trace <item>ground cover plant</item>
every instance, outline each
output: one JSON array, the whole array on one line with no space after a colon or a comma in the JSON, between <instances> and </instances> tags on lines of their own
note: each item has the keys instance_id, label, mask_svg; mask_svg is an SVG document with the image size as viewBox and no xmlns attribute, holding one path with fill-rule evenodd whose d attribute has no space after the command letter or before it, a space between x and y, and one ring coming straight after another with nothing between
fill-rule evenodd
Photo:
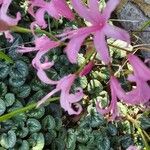
<instances>
[{"instance_id":1,"label":"ground cover plant","mask_svg":"<svg viewBox=\"0 0 150 150\"><path fill-rule=\"evenodd\" d=\"M150 49L149 44L136 44L136 38L140 32L136 33L131 33L123 29L111 20L115 15L115 10L121 0L110 0L106 1L102 0L45 0L0 0L0 29L1 33L0 50L0 149L19 150L87 150L149 150L150 136L149 137L150 119L149 103L150 95L150 88L149 84L150 76L149 59L145 59L140 52L144 49L148 51ZM148 23L143 27L139 27L139 31L143 31L149 24Z\"/></svg>"}]
</instances>

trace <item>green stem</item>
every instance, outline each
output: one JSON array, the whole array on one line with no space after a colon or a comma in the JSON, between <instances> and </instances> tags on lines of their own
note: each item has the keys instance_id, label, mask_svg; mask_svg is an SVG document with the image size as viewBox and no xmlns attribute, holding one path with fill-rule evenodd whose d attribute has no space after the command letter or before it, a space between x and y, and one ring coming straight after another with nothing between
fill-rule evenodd
<instances>
[{"instance_id":1,"label":"green stem","mask_svg":"<svg viewBox=\"0 0 150 150\"><path fill-rule=\"evenodd\" d=\"M86 58L84 62L77 71L76 74L76 75L80 75L79 74L83 69L92 56L94 53L95 52L94 49L90 49L92 50L90 51L89 52L86 56Z\"/></svg>"},{"instance_id":2,"label":"green stem","mask_svg":"<svg viewBox=\"0 0 150 150\"><path fill-rule=\"evenodd\" d=\"M32 29L31 31L30 29L18 26L14 26L9 29L14 32L27 33L32 33ZM34 32L37 33L41 34L42 33L46 35L50 38L56 41L59 41L54 35L49 32L48 32L44 30L39 29L35 29Z\"/></svg>"},{"instance_id":3,"label":"green stem","mask_svg":"<svg viewBox=\"0 0 150 150\"><path fill-rule=\"evenodd\" d=\"M145 146L146 150L149 150L150 148L150 147L145 137L141 128L140 127L140 126L136 120L134 119L129 115L127 115L126 118L131 122L134 124L141 136L143 140L143 142Z\"/></svg>"},{"instance_id":4,"label":"green stem","mask_svg":"<svg viewBox=\"0 0 150 150\"><path fill-rule=\"evenodd\" d=\"M32 103L31 104L27 106L13 111L7 114L1 116L0 118L0 122L6 121L7 120L19 114L27 111L32 110L36 108L37 104L36 102ZM48 102L52 102L55 101L59 99L59 97L56 97L48 99L47 103Z\"/></svg>"}]
</instances>

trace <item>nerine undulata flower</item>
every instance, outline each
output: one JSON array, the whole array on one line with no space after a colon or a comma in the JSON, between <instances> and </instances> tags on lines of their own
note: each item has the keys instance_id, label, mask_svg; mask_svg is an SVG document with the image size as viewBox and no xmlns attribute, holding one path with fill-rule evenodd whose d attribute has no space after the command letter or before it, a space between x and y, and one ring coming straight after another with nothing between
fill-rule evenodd
<instances>
[{"instance_id":1,"label":"nerine undulata flower","mask_svg":"<svg viewBox=\"0 0 150 150\"><path fill-rule=\"evenodd\" d=\"M124 30L120 28L113 26L108 23L109 17L110 19L111 14L119 3L121 1L119 0L109 0L106 5L105 9L100 12L99 9L99 0L89 0L88 3L89 8L82 4L81 0L72 0L72 5L76 12L78 13L80 17L82 17L86 20L91 23L91 25L87 27L83 27L72 31L61 33L63 34L61 34L57 36L62 38L62 40L69 39L71 39L70 40L65 50L69 59L71 63L76 63L77 59L77 55L84 40L91 34L93 35L94 44L97 51L101 57L102 61L104 61L107 65L110 61L110 59L107 44L105 38L107 37L111 37L115 39L119 39L124 41L128 43L130 43L130 37L128 33Z\"/></svg>"},{"instance_id":2,"label":"nerine undulata flower","mask_svg":"<svg viewBox=\"0 0 150 150\"><path fill-rule=\"evenodd\" d=\"M109 114L109 113L111 114L111 118L109 119L113 120L120 114L118 114L117 99L122 99L125 94L124 90L123 90L118 81L114 76L111 76L110 81L111 98L111 99L110 103L108 107L109 108L103 108L105 109L100 108L99 104L97 101L97 105L96 107L98 112L104 115L105 114Z\"/></svg>"},{"instance_id":3,"label":"nerine undulata flower","mask_svg":"<svg viewBox=\"0 0 150 150\"><path fill-rule=\"evenodd\" d=\"M42 56L43 56L49 51L53 48L57 47L61 43L54 41L50 40L47 36L40 36L42 37L37 37L35 40L35 47L19 47L17 51L21 53L31 52L34 51L38 51L35 57L32 61L32 63L33 67L37 69L37 75L41 81L47 84L57 84L57 81L53 81L48 78L45 72L45 70L50 69L54 64L54 62L53 61L49 62L47 58L45 56L45 59L43 63L41 63L41 60Z\"/></svg>"},{"instance_id":4,"label":"nerine undulata flower","mask_svg":"<svg viewBox=\"0 0 150 150\"><path fill-rule=\"evenodd\" d=\"M4 32L6 38L10 40L12 43L13 39L13 36L11 35L9 30L11 26L13 26L17 25L20 19L21 19L21 15L19 11L18 13L17 11L16 18L14 18L7 14L8 10L9 7L12 1L13 0L1 0L0 3L1 7L0 5L0 32Z\"/></svg>"},{"instance_id":5,"label":"nerine undulata flower","mask_svg":"<svg viewBox=\"0 0 150 150\"><path fill-rule=\"evenodd\" d=\"M83 93L83 92L81 88L76 89L78 90L73 94L74 93L70 93L71 87L75 79L76 79L76 75L74 74L69 74L69 75L64 77L58 81L56 88L53 90L38 102L37 106L39 106L44 103L46 102L46 100L56 93L60 91L61 91L60 98L60 104L63 109L68 112L69 115L73 115L73 114L77 115L81 113L82 109L81 105L78 103L76 102L79 102L82 98L84 94Z\"/></svg>"},{"instance_id":6,"label":"nerine undulata flower","mask_svg":"<svg viewBox=\"0 0 150 150\"><path fill-rule=\"evenodd\" d=\"M128 59L130 63L133 68L133 74L131 74L128 76L128 80L136 83L136 88L134 88L130 91L129 92L125 92L123 88L121 86L118 80L113 76L110 79L111 98L111 101L108 107L109 108L104 109L100 108L99 104L97 102L97 111L102 114L106 114L111 113L112 117L111 119L114 120L117 115L117 98L123 102L127 104L133 105L138 104L146 104L150 99L150 87L148 83L146 82L150 80L150 70L137 56L130 54L128 55Z\"/></svg>"},{"instance_id":7,"label":"nerine undulata flower","mask_svg":"<svg viewBox=\"0 0 150 150\"><path fill-rule=\"evenodd\" d=\"M46 0L29 0L29 4L30 4L28 11L35 19L35 21L31 24L31 28L33 28L35 24L39 25L40 27L45 28L47 27L47 24L44 18L45 13L49 13L47 14L49 15L55 18L55 19L59 19L62 16L67 18L71 20L74 19L74 16L70 9L65 0L52 0L49 2L44 1ZM35 6L36 7L38 7L37 11L34 11Z\"/></svg>"},{"instance_id":8,"label":"nerine undulata flower","mask_svg":"<svg viewBox=\"0 0 150 150\"><path fill-rule=\"evenodd\" d=\"M136 84L136 88L135 88L131 91L127 92L123 99L124 99L124 102L131 104L143 104L149 101L150 99L150 87L148 83L146 82L150 80L150 68L147 67L137 56L130 54L129 56L128 54L128 59L130 63L133 68L133 74L129 75L128 78L129 81L137 83Z\"/></svg>"}]
</instances>

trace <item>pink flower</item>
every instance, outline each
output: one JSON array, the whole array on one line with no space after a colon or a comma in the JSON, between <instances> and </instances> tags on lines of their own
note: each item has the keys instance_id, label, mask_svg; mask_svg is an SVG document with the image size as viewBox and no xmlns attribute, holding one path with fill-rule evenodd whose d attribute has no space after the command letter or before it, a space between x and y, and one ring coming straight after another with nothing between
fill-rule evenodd
<instances>
[{"instance_id":1,"label":"pink flower","mask_svg":"<svg viewBox=\"0 0 150 150\"><path fill-rule=\"evenodd\" d=\"M129 74L128 80L136 83L136 88L128 92L125 92L122 88L120 84L116 78L112 76L110 79L111 98L111 102L108 108L106 109L101 109L99 106L99 104L97 104L97 111L102 114L103 114L111 113L112 117L112 120L114 120L117 115L117 98L128 104L134 105L137 104L143 104L147 103L150 99L150 88L148 83L146 82L150 80L150 70L137 56L130 54L129 53L128 58L131 65L132 65L134 74L130 75Z\"/></svg>"},{"instance_id":2,"label":"pink flower","mask_svg":"<svg viewBox=\"0 0 150 150\"><path fill-rule=\"evenodd\" d=\"M58 46L59 46L59 44L61 43L50 40L47 36L42 36L40 37L36 37L34 42L35 46L36 47L25 47L21 46L23 47L18 47L17 51L20 53L23 53L35 51L47 51Z\"/></svg>"},{"instance_id":3,"label":"pink flower","mask_svg":"<svg viewBox=\"0 0 150 150\"><path fill-rule=\"evenodd\" d=\"M71 20L75 18L74 17L66 2L64 1L66 0L52 0L49 2L47 2L43 0L30 0L29 2L30 6L28 10L28 11L35 19L35 23L34 21L31 25L31 28L33 28L35 24L37 24L43 28L46 28L47 26L47 24L44 18L45 13L47 12L48 14L56 19L58 19L62 16L63 16ZM39 7L37 11L35 13L34 10L35 7Z\"/></svg>"},{"instance_id":4,"label":"pink flower","mask_svg":"<svg viewBox=\"0 0 150 150\"><path fill-rule=\"evenodd\" d=\"M128 80L132 82L135 82L136 84L136 88L129 92L127 92L123 99L124 99L124 102L131 104L143 104L149 101L150 97L150 88L147 82L148 81L150 80L150 70L137 56L133 55L129 54L131 55L128 55L128 58L131 65L132 65L134 74L133 75L129 75Z\"/></svg>"},{"instance_id":5,"label":"pink flower","mask_svg":"<svg viewBox=\"0 0 150 150\"><path fill-rule=\"evenodd\" d=\"M76 102L78 102L82 99L83 95L83 92L81 88L78 88L78 92L77 90L74 94L70 93L71 87L73 83L76 78L76 75L74 74L69 74L71 75L66 76L59 80L57 85L55 89L53 90L38 102L37 107L38 107L46 101L46 100L59 91L61 91L60 100L61 107L66 111L67 111L69 115L77 114L75 115L77 115L81 113L82 109L81 105L78 103ZM75 110L74 108L75 106Z\"/></svg>"},{"instance_id":6,"label":"pink flower","mask_svg":"<svg viewBox=\"0 0 150 150\"><path fill-rule=\"evenodd\" d=\"M126 150L140 150L135 146L131 146L133 145L129 146Z\"/></svg>"},{"instance_id":7,"label":"pink flower","mask_svg":"<svg viewBox=\"0 0 150 150\"><path fill-rule=\"evenodd\" d=\"M80 77L85 76L90 73L90 72L94 66L94 62L92 61L90 61L83 69L80 73L79 75Z\"/></svg>"},{"instance_id":8,"label":"pink flower","mask_svg":"<svg viewBox=\"0 0 150 150\"><path fill-rule=\"evenodd\" d=\"M113 76L111 76L110 81L111 97L111 101L109 107L104 109L103 108L102 110L97 102L97 106L96 107L98 112L104 115L105 114L111 113L111 117L110 120L114 120L116 117L117 115L118 117L117 99L117 98L122 99L125 94L124 90L122 89L117 79Z\"/></svg>"},{"instance_id":9,"label":"pink flower","mask_svg":"<svg viewBox=\"0 0 150 150\"><path fill-rule=\"evenodd\" d=\"M91 26L87 27L83 27L79 29L68 32L65 32L57 36L59 37L63 37L62 40L69 39L71 39L70 40L65 50L70 61L70 62L75 63L77 59L77 55L84 40L91 34L93 34L93 38L95 46L97 51L101 57L101 58L107 65L110 61L110 59L106 42L105 37L111 37L115 39L119 39L128 42L126 43L130 43L130 38L128 33L124 30L117 27L113 26L108 23L108 19L110 18L111 14L119 3L120 0L109 0L105 8L101 13L99 10L99 5L98 0L89 0L88 5L89 7L84 6L81 2L80 0L72 0L72 3L73 7L78 14L86 20L91 23Z\"/></svg>"},{"instance_id":10,"label":"pink flower","mask_svg":"<svg viewBox=\"0 0 150 150\"><path fill-rule=\"evenodd\" d=\"M46 57L45 60L42 64L41 61L41 57L45 55L49 50L58 46L59 46L60 43L58 42L52 41L46 36L41 36L43 37L39 37L35 39L35 47L20 47L17 51L21 53L31 52L34 51L38 51L35 57L32 61L32 63L33 67L37 69L37 75L41 81L47 84L57 84L57 81L50 80L47 76L45 72L45 70L50 69L54 64L53 60L52 62L48 62L48 60Z\"/></svg>"},{"instance_id":11,"label":"pink flower","mask_svg":"<svg viewBox=\"0 0 150 150\"><path fill-rule=\"evenodd\" d=\"M0 2L1 6L0 11L0 31L4 32L5 35L7 39L8 39L12 42L13 41L13 37L12 36L9 32L8 30L9 30L11 26L13 26L17 25L19 20L21 19L21 15L19 11L16 15L16 18L13 18L7 15L7 12L10 4L12 0L3 0L1 1Z\"/></svg>"}]
</instances>

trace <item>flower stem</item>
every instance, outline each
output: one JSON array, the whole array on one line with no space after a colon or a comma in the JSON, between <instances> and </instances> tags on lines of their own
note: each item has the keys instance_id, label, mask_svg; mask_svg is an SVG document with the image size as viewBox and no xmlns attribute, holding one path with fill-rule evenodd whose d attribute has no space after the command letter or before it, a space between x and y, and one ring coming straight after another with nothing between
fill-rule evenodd
<instances>
[{"instance_id":1,"label":"flower stem","mask_svg":"<svg viewBox=\"0 0 150 150\"><path fill-rule=\"evenodd\" d=\"M9 29L14 32L27 33L32 33L32 29L31 31L30 29L18 26L13 26ZM49 32L48 32L44 30L39 29L35 29L34 32L36 33L40 33L38 34L42 33L49 37L50 38L56 41L59 41L54 35Z\"/></svg>"},{"instance_id":2,"label":"flower stem","mask_svg":"<svg viewBox=\"0 0 150 150\"><path fill-rule=\"evenodd\" d=\"M75 74L78 75L79 75L79 74L87 63L90 59L94 53L96 51L93 49L91 49L86 56L86 58L84 62L82 63L84 64L81 64L80 68L77 70Z\"/></svg>"},{"instance_id":3,"label":"flower stem","mask_svg":"<svg viewBox=\"0 0 150 150\"><path fill-rule=\"evenodd\" d=\"M149 150L150 148L150 147L145 137L141 128L140 127L139 123L129 115L126 115L127 120L128 120L134 124L141 136L146 149L147 150Z\"/></svg>"},{"instance_id":4,"label":"flower stem","mask_svg":"<svg viewBox=\"0 0 150 150\"><path fill-rule=\"evenodd\" d=\"M13 111L7 114L0 116L0 122L6 121L7 120L21 113L28 112L26 111L32 110L36 108L37 104L36 102L30 104L29 105L19 109ZM55 98L51 98L47 100L47 102L51 102L55 101L59 99L59 97L53 97Z\"/></svg>"}]
</instances>

